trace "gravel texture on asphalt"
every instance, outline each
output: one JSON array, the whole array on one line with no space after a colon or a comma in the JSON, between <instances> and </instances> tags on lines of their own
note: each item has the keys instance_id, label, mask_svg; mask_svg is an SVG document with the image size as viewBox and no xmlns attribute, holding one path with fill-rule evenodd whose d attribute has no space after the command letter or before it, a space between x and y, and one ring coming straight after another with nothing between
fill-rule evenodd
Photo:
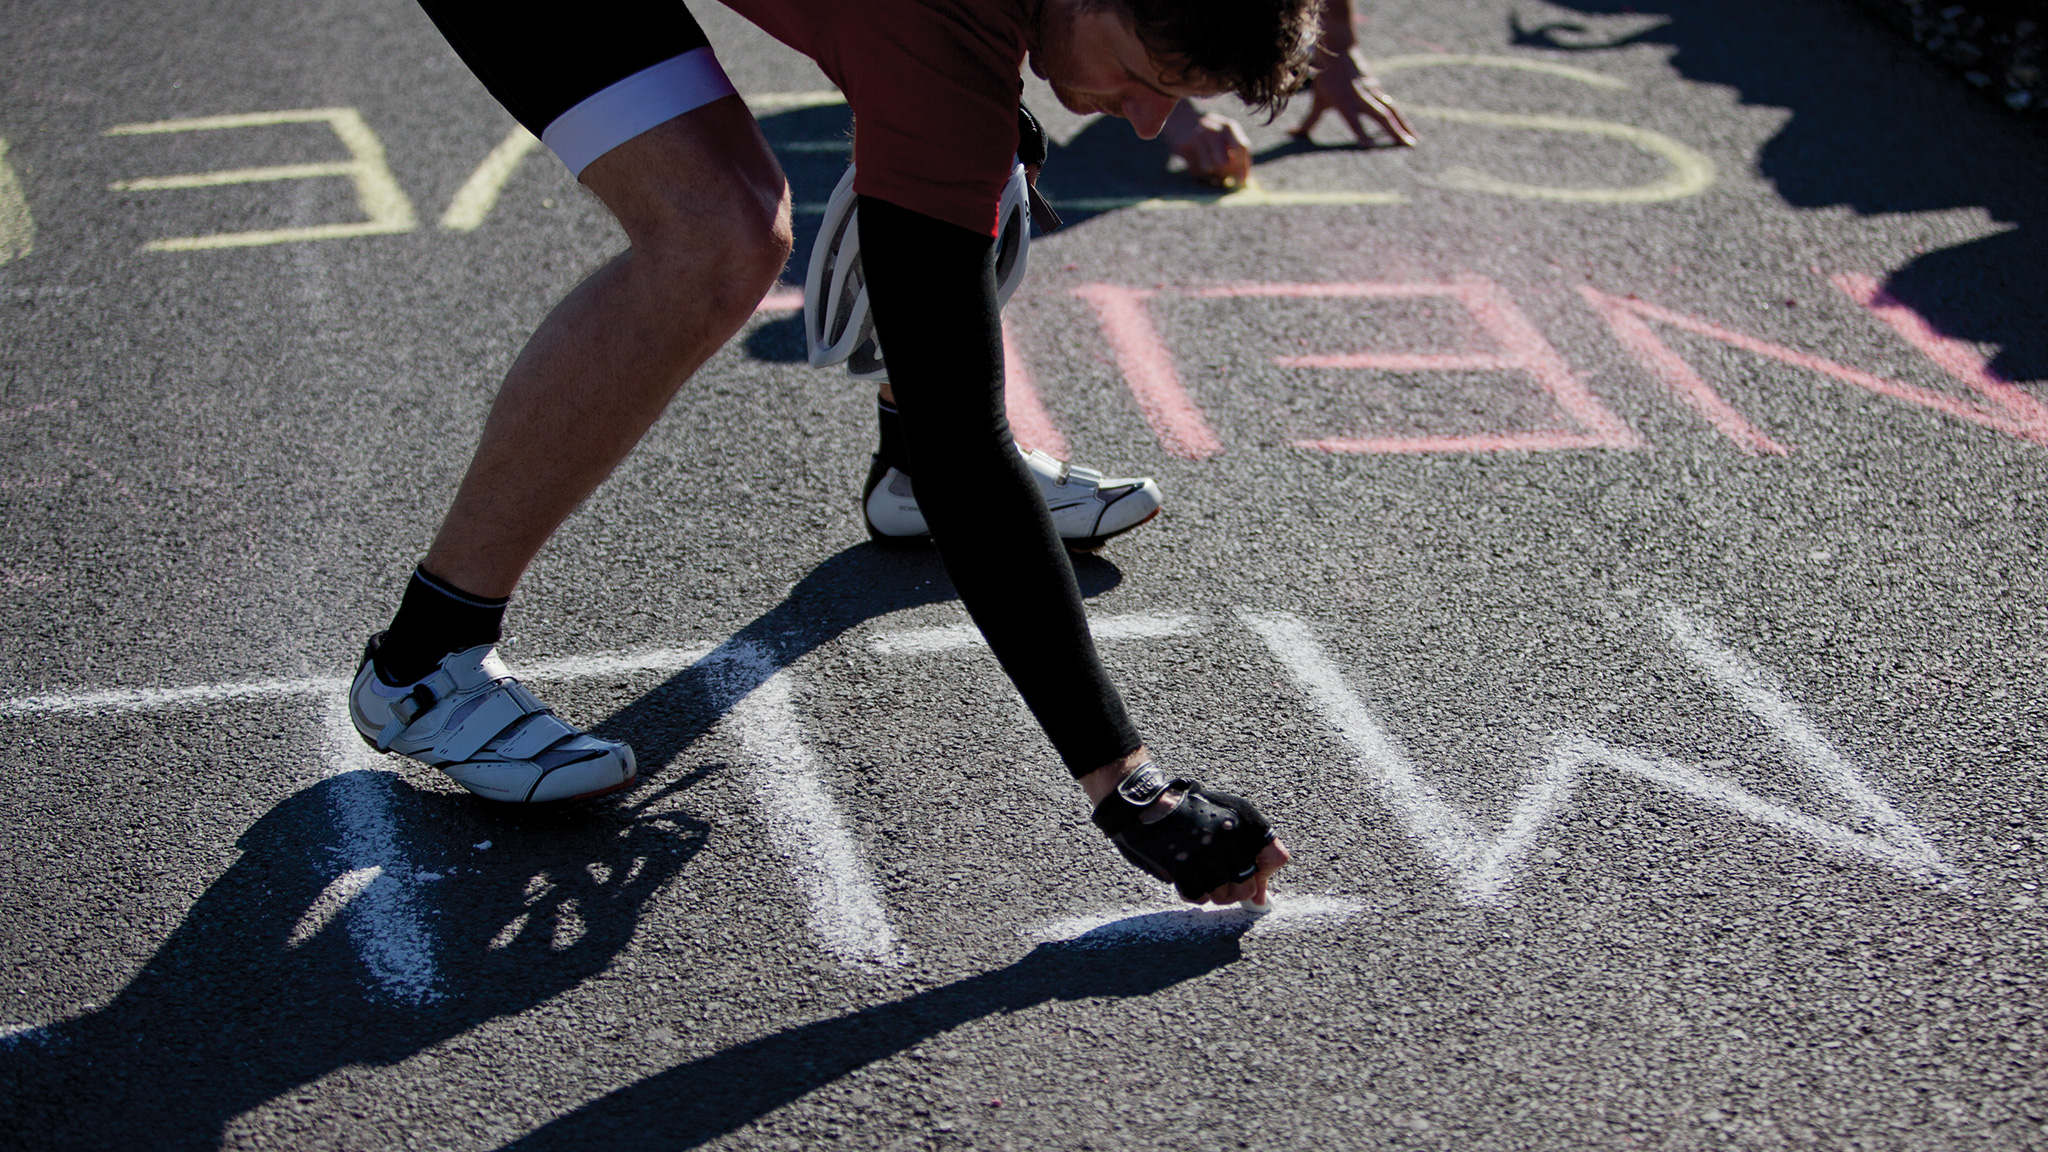
<instances>
[{"instance_id":1,"label":"gravel texture on asphalt","mask_svg":"<svg viewBox=\"0 0 2048 1152\"><path fill-rule=\"evenodd\" d=\"M1039 241L1008 316L1017 371L1081 463L1161 481L1166 513L1075 566L1105 657L1164 764L1260 802L1298 853L1269 916L1190 914L1116 856L985 650L930 549L871 545L856 505L873 438L873 392L808 366L785 293L703 368L624 466L551 541L512 606L507 659L563 715L637 747L642 784L584 809L526 813L480 804L435 772L364 748L333 699L435 528L505 369L547 310L624 242L600 206L544 151L493 168L523 141L410 0L9 0L0 43L0 796L0 1134L39 1149L1127 1149L2044 1148L2048 1138L2048 327L2048 161L2035 130L1837 0L1379 0L1363 46L1424 137L1416 151L1360 147L1327 121L1307 144L1252 120L1260 189L1229 202L1188 185L1120 122L1068 115L1031 84L1055 145L1043 180L1070 223ZM845 167L850 121L812 65L708 3L699 12L794 186L800 283L819 204ZM156 241L258 231L277 241L166 252ZM336 237L303 229L380 220L384 233Z\"/></svg>"}]
</instances>

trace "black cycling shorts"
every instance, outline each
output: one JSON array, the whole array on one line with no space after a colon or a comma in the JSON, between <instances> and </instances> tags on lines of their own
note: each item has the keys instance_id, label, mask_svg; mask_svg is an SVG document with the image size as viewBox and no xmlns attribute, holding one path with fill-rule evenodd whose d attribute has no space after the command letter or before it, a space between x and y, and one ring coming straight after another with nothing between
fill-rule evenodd
<instances>
[{"instance_id":1,"label":"black cycling shorts","mask_svg":"<svg viewBox=\"0 0 2048 1152\"><path fill-rule=\"evenodd\" d=\"M582 4L489 3L485 0L420 0L421 6L471 70L518 121L550 147L577 176L596 157L648 129L735 91L718 63L702 28L679 0Z\"/></svg>"}]
</instances>

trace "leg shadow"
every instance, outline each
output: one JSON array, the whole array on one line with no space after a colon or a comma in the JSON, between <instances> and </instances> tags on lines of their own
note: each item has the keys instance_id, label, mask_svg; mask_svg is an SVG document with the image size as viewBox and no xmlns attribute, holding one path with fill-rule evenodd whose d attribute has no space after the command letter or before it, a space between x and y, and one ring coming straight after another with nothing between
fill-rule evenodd
<instances>
[{"instance_id":1,"label":"leg shadow","mask_svg":"<svg viewBox=\"0 0 2048 1152\"><path fill-rule=\"evenodd\" d=\"M513 809L421 789L389 773L362 770L326 779L279 804L238 838L239 857L203 895L139 974L104 1008L0 1043L0 1131L35 1149L213 1149L234 1117L349 1064L393 1064L497 1017L526 1012L606 970L632 938L647 903L679 876L706 842L711 826L665 803L722 765L710 764L618 803L549 810ZM605 727L632 740L648 765L665 766L778 669L873 617L956 596L932 548L862 545L840 552L805 576L784 600L701 661L618 713ZM1137 994L1159 976L1128 977L1119 965L1044 949L1009 970L849 1019L747 1047L706 1069L730 1097L693 1125L741 1124L778 1093L808 1091L831 1066L855 1067L959 1021L1076 987L1089 995ZM361 846L344 844L343 827L362 825L365 811L407 855L374 875L363 872ZM1081 585L1091 595L1116 586L1122 574L1098 557L1075 558ZM847 1049L823 1065L805 1065L814 1044ZM762 1061L795 1069L777 1078L752 1070Z\"/></svg>"},{"instance_id":2,"label":"leg shadow","mask_svg":"<svg viewBox=\"0 0 2048 1152\"><path fill-rule=\"evenodd\" d=\"M239 838L240 858L204 894L140 973L104 1008L22 1037L0 1050L0 1127L19 1148L216 1149L228 1122L253 1107L350 1064L392 1064L489 1020L531 1009L606 969L631 938L644 904L677 877L707 840L707 826L687 816L627 807L540 820L508 820L463 797L421 791L384 772L355 772L325 780L279 804ZM433 876L379 874L348 899L338 891L336 813L384 790L394 831ZM428 982L394 996L369 969L401 963ZM436 848L458 858L453 865L432 858ZM493 850L479 853L470 846L488 837Z\"/></svg>"},{"instance_id":3,"label":"leg shadow","mask_svg":"<svg viewBox=\"0 0 2048 1152\"><path fill-rule=\"evenodd\" d=\"M653 776L703 736L729 711L776 672L867 621L896 612L958 598L934 548L922 543L880 545L870 542L840 551L807 574L780 603L746 626L697 663L670 678L598 725L595 731L633 745L644 775ZM1119 585L1123 576L1113 563L1093 555L1071 557L1083 596L1096 596Z\"/></svg>"}]
</instances>

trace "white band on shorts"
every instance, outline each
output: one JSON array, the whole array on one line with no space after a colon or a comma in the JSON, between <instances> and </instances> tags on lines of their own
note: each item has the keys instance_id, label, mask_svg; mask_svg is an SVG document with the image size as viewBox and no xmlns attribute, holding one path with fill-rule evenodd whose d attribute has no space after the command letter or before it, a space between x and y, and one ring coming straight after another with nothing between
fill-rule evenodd
<instances>
[{"instance_id":1,"label":"white band on shorts","mask_svg":"<svg viewBox=\"0 0 2048 1152\"><path fill-rule=\"evenodd\" d=\"M541 139L577 177L588 164L618 145L666 121L736 92L709 45L686 52L615 82L570 108L546 126Z\"/></svg>"}]
</instances>

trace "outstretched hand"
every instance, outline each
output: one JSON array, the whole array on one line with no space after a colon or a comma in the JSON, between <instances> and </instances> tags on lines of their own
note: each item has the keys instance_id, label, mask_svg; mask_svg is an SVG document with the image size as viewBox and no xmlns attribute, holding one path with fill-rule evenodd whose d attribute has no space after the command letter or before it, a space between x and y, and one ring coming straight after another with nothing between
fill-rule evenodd
<instances>
[{"instance_id":1,"label":"outstretched hand","mask_svg":"<svg viewBox=\"0 0 2048 1152\"><path fill-rule=\"evenodd\" d=\"M1393 101L1379 85L1356 50L1331 53L1328 63L1315 74L1311 90L1312 105L1306 117L1290 134L1304 139L1325 114L1334 111L1344 119L1359 142L1370 147L1377 142L1364 123L1369 119L1401 146L1415 147L1419 139Z\"/></svg>"},{"instance_id":2,"label":"outstretched hand","mask_svg":"<svg viewBox=\"0 0 2048 1152\"><path fill-rule=\"evenodd\" d=\"M1271 877L1291 861L1291 853L1281 841L1271 835L1267 822L1247 800L1204 789L1202 793L1212 812L1218 804L1235 811L1239 823L1264 842L1254 859L1256 871L1248 878L1218 886L1197 897L1184 895L1192 904L1212 903L1222 906L1249 899L1258 904L1268 904ZM1113 816L1106 825L1102 819L1103 803L1117 791L1120 783L1141 768L1155 774L1155 786L1165 788L1165 779L1152 765L1148 749L1141 747L1077 780L1097 812L1096 823L1106 831L1117 828L1124 817ZM1184 813L1183 802L1187 795L1179 786L1163 790L1139 815L1141 825L1157 826L1168 817ZM1163 880L1173 881L1168 866L1133 853L1133 846L1112 832L1113 840L1133 864ZM1236 825L1225 819L1220 830L1202 833L1201 844L1212 844L1211 835L1226 835ZM1237 873L1240 866L1232 862L1225 874ZM1145 846L1137 851L1154 852L1157 846ZM1185 862L1188 853L1184 850L1177 859Z\"/></svg>"},{"instance_id":3,"label":"outstretched hand","mask_svg":"<svg viewBox=\"0 0 2048 1152\"><path fill-rule=\"evenodd\" d=\"M1171 112L1162 132L1174 154L1186 164L1189 175L1203 182L1228 188L1241 188L1249 181L1252 165L1251 142L1240 125L1228 117L1212 112L1202 112L1190 101L1182 100Z\"/></svg>"}]
</instances>

